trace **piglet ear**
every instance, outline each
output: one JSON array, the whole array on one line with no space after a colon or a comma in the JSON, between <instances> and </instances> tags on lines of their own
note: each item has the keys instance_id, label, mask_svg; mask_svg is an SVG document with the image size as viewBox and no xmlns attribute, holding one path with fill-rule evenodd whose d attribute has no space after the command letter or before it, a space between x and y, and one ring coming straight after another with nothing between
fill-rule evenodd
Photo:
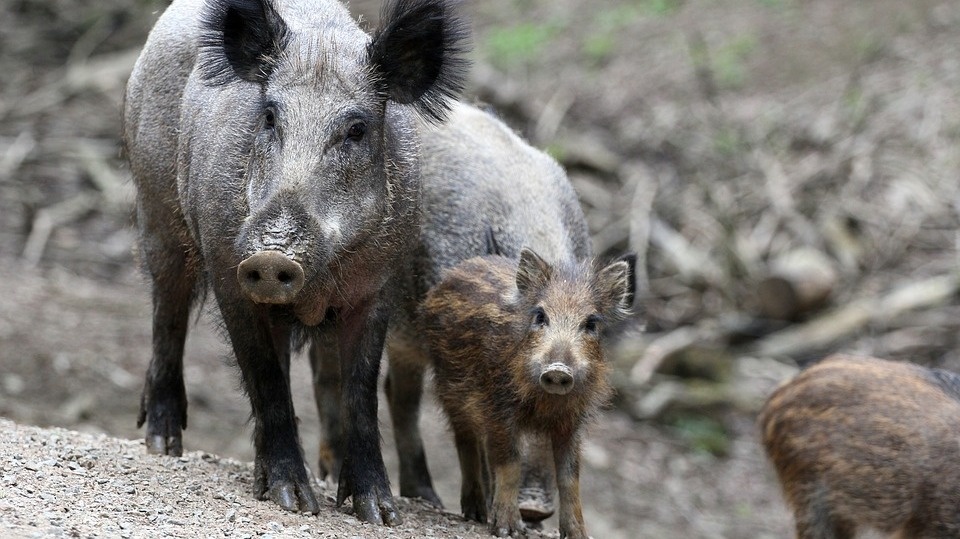
<instances>
[{"instance_id":1,"label":"piglet ear","mask_svg":"<svg viewBox=\"0 0 960 539\"><path fill-rule=\"evenodd\" d=\"M596 288L600 302L600 308L606 317L616 320L628 317L636 294L635 273L636 257L633 253L623 256L606 266L597 273L595 283Z\"/></svg>"},{"instance_id":2,"label":"piglet ear","mask_svg":"<svg viewBox=\"0 0 960 539\"><path fill-rule=\"evenodd\" d=\"M464 22L457 16L450 0L395 0L384 8L381 25L368 46L368 53L372 68L385 96L394 102L413 105L428 120L442 121L449 110L449 101L457 98L464 87L469 63L465 57L469 32Z\"/></svg>"},{"instance_id":3,"label":"piglet ear","mask_svg":"<svg viewBox=\"0 0 960 539\"><path fill-rule=\"evenodd\" d=\"M544 259L528 248L523 248L521 251L517 269L516 282L517 287L521 295L528 296L534 295L544 288L549 282L552 276L553 271L551 267Z\"/></svg>"},{"instance_id":4,"label":"piglet ear","mask_svg":"<svg viewBox=\"0 0 960 539\"><path fill-rule=\"evenodd\" d=\"M202 32L200 38L200 66L205 79L217 83L224 83L234 76L250 82L264 82L269 76L288 40L288 28L273 4L272 0L207 0L202 21Z\"/></svg>"}]
</instances>

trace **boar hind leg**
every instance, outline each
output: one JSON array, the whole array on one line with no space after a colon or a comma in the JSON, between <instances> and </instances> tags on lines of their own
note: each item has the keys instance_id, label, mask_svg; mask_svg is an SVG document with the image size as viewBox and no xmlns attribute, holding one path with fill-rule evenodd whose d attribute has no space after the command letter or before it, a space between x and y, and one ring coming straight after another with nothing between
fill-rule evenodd
<instances>
[{"instance_id":1,"label":"boar hind leg","mask_svg":"<svg viewBox=\"0 0 960 539\"><path fill-rule=\"evenodd\" d=\"M388 321L386 310L371 297L355 304L351 309L340 313L338 331L342 381L342 406L345 443L344 456L338 484L337 505L342 505L348 496L352 498L355 514L359 519L376 524L396 525L401 523L402 519L393 499L380 448L380 435L377 416L378 378Z\"/></svg>"},{"instance_id":2,"label":"boar hind leg","mask_svg":"<svg viewBox=\"0 0 960 539\"><path fill-rule=\"evenodd\" d=\"M561 539L588 539L583 518L581 501L579 491L580 452L579 443L576 437L570 438L554 436L553 441L554 458L560 502L559 526Z\"/></svg>"},{"instance_id":3,"label":"boar hind leg","mask_svg":"<svg viewBox=\"0 0 960 539\"><path fill-rule=\"evenodd\" d=\"M319 450L319 469L321 478L338 479L342 465L344 445L341 412L341 380L339 356L335 335L331 332L325 331L313 337L310 348L309 354L313 375L314 394L318 410L321 427Z\"/></svg>"},{"instance_id":4,"label":"boar hind leg","mask_svg":"<svg viewBox=\"0 0 960 539\"><path fill-rule=\"evenodd\" d=\"M427 463L419 426L420 410L424 379L426 360L419 356L419 351L409 346L392 342L388 349L389 369L385 387L392 421L399 460L400 482L400 495L412 498L421 498L438 507L442 507L442 503L433 486Z\"/></svg>"},{"instance_id":5,"label":"boar hind leg","mask_svg":"<svg viewBox=\"0 0 960 539\"><path fill-rule=\"evenodd\" d=\"M151 216L141 207L138 218L141 229L141 256L152 281L153 323L152 328L152 356L146 375L137 423L138 428L147 423L145 442L148 452L178 456L182 455L182 431L187 425L187 400L183 376L183 355L191 307L194 298L197 276L192 257L177 239L176 234L158 235L149 230Z\"/></svg>"}]
</instances>

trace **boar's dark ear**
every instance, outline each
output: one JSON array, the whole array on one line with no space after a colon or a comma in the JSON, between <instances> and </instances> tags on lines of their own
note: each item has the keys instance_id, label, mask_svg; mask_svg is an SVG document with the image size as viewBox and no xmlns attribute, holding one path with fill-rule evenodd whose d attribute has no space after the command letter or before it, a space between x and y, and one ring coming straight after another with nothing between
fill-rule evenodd
<instances>
[{"instance_id":1,"label":"boar's dark ear","mask_svg":"<svg viewBox=\"0 0 960 539\"><path fill-rule=\"evenodd\" d=\"M268 78L288 40L288 28L273 4L272 0L208 0L202 18L202 30L199 43L200 47L199 63L204 79L215 84L224 84L234 76L250 82L263 82Z\"/></svg>"},{"instance_id":2,"label":"boar's dark ear","mask_svg":"<svg viewBox=\"0 0 960 539\"><path fill-rule=\"evenodd\" d=\"M621 257L600 270L596 276L596 287L601 309L605 316L615 320L619 320L628 317L636 294L635 272L636 255L629 254Z\"/></svg>"},{"instance_id":3,"label":"boar's dark ear","mask_svg":"<svg viewBox=\"0 0 960 539\"><path fill-rule=\"evenodd\" d=\"M553 270L547 262L533 251L524 247L521 251L517 269L516 282L517 287L520 293L525 296L534 295L545 287L551 279Z\"/></svg>"},{"instance_id":4,"label":"boar's dark ear","mask_svg":"<svg viewBox=\"0 0 960 539\"><path fill-rule=\"evenodd\" d=\"M469 32L463 20L458 17L450 0L395 0L384 8L380 26L368 47L369 59L382 92L390 100L403 104L412 104L427 120L442 121L449 110L449 101L457 98L464 87L469 63L465 57Z\"/></svg>"},{"instance_id":5,"label":"boar's dark ear","mask_svg":"<svg viewBox=\"0 0 960 539\"><path fill-rule=\"evenodd\" d=\"M488 225L485 228L485 233L484 235L486 255L503 256L503 252L495 236L492 226Z\"/></svg>"}]
</instances>

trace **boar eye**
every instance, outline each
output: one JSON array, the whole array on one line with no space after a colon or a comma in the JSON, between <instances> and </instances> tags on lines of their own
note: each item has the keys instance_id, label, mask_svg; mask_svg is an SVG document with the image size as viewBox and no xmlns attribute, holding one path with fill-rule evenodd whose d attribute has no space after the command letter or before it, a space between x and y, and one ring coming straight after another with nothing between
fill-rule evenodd
<instances>
[{"instance_id":1,"label":"boar eye","mask_svg":"<svg viewBox=\"0 0 960 539\"><path fill-rule=\"evenodd\" d=\"M266 129L274 129L276 126L276 110L274 106L268 105L264 111L263 117L264 125Z\"/></svg>"},{"instance_id":2,"label":"boar eye","mask_svg":"<svg viewBox=\"0 0 960 539\"><path fill-rule=\"evenodd\" d=\"M367 127L364 122L356 122L351 125L348 129L346 136L347 140L355 141L360 141L366 133Z\"/></svg>"},{"instance_id":3,"label":"boar eye","mask_svg":"<svg viewBox=\"0 0 960 539\"><path fill-rule=\"evenodd\" d=\"M598 333L602 320L599 315L589 315L581 326L583 331L592 335L596 335Z\"/></svg>"},{"instance_id":4,"label":"boar eye","mask_svg":"<svg viewBox=\"0 0 960 539\"><path fill-rule=\"evenodd\" d=\"M542 307L536 307L532 312L532 322L531 324L534 329L538 329L549 325L549 320L546 313Z\"/></svg>"}]
</instances>

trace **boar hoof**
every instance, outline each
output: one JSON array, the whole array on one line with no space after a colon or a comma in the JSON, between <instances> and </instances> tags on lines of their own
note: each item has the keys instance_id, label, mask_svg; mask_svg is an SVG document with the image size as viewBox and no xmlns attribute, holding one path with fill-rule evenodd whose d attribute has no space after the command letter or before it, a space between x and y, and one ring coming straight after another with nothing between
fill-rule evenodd
<instances>
[{"instance_id":1,"label":"boar hoof","mask_svg":"<svg viewBox=\"0 0 960 539\"><path fill-rule=\"evenodd\" d=\"M444 504L431 486L419 486L405 488L401 487L401 495L408 498L420 499L432 506L442 510Z\"/></svg>"},{"instance_id":2,"label":"boar hoof","mask_svg":"<svg viewBox=\"0 0 960 539\"><path fill-rule=\"evenodd\" d=\"M402 519L387 485L384 494L375 487L365 494L359 494L355 493L351 483L347 477L346 467L343 467L338 485L337 506L341 506L348 496L352 498L355 515L359 520L375 524L381 524L391 526L402 524Z\"/></svg>"},{"instance_id":3,"label":"boar hoof","mask_svg":"<svg viewBox=\"0 0 960 539\"><path fill-rule=\"evenodd\" d=\"M145 441L148 453L173 456L177 457L182 456L182 440L181 436L148 435Z\"/></svg>"},{"instance_id":4,"label":"boar hoof","mask_svg":"<svg viewBox=\"0 0 960 539\"><path fill-rule=\"evenodd\" d=\"M519 509L523 520L528 524L533 523L537 523L548 518L554 514L554 509L552 497L548 491L538 487L527 487L520 490L519 503Z\"/></svg>"},{"instance_id":5,"label":"boar hoof","mask_svg":"<svg viewBox=\"0 0 960 539\"><path fill-rule=\"evenodd\" d=\"M304 286L305 276L302 266L281 253L274 251L260 251L241 262L237 270L237 276L242 290L253 302L272 304L284 304L291 303Z\"/></svg>"},{"instance_id":6,"label":"boar hoof","mask_svg":"<svg viewBox=\"0 0 960 539\"><path fill-rule=\"evenodd\" d=\"M319 504L311 488L307 485L303 485L297 486L292 483L276 483L266 492L265 497L270 499L286 510L293 512L301 512L313 514L319 513Z\"/></svg>"}]
</instances>

